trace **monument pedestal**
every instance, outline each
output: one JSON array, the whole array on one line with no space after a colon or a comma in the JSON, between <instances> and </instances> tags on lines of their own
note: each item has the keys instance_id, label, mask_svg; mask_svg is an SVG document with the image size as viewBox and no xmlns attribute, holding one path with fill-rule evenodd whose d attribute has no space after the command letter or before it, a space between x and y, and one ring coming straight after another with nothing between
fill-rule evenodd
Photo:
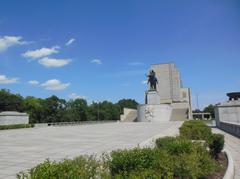
<instances>
[{"instance_id":1,"label":"monument pedestal","mask_svg":"<svg viewBox=\"0 0 240 179\"><path fill-rule=\"evenodd\" d=\"M150 90L146 92L146 95L145 100L146 98L145 104L154 105L160 104L160 97L157 91L153 90Z\"/></svg>"},{"instance_id":2,"label":"monument pedestal","mask_svg":"<svg viewBox=\"0 0 240 179\"><path fill-rule=\"evenodd\" d=\"M147 104L139 105L138 108L138 116L137 121L140 122L157 122L170 121L172 112L172 106L169 104L160 104L160 97L157 91L155 91L151 90L147 92L145 98L145 103Z\"/></svg>"}]
</instances>

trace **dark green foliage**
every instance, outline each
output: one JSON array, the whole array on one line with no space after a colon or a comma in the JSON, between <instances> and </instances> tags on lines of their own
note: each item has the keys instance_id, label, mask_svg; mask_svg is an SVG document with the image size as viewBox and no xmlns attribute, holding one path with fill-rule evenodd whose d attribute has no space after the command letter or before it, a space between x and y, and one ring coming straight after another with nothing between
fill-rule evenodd
<instances>
[{"instance_id":1,"label":"dark green foliage","mask_svg":"<svg viewBox=\"0 0 240 179\"><path fill-rule=\"evenodd\" d=\"M212 134L211 140L209 142L209 146L211 155L216 159L218 158L218 156L221 152L224 146L224 136L221 134Z\"/></svg>"},{"instance_id":2,"label":"dark green foliage","mask_svg":"<svg viewBox=\"0 0 240 179\"><path fill-rule=\"evenodd\" d=\"M119 120L120 116L120 107L117 105L107 101L102 101L104 102L97 102L99 103L94 102L89 106L88 111L88 120L98 121L107 120Z\"/></svg>"},{"instance_id":3,"label":"dark green foliage","mask_svg":"<svg viewBox=\"0 0 240 179\"><path fill-rule=\"evenodd\" d=\"M210 113L213 119L214 118L215 118L214 110L215 106L211 104L210 105L204 108L203 112Z\"/></svg>"},{"instance_id":4,"label":"dark green foliage","mask_svg":"<svg viewBox=\"0 0 240 179\"><path fill-rule=\"evenodd\" d=\"M112 176L120 176L124 178L127 178L131 175L135 175L140 171L144 170L149 172L151 172L147 170L152 170L151 173L158 173L158 175L164 176L166 177L172 174L170 163L168 161L168 156L166 152L165 151L161 151L157 149L143 148L145 149L134 148L136 149L128 150L123 150L115 151L111 153L111 158L112 158L109 165Z\"/></svg>"},{"instance_id":5,"label":"dark green foliage","mask_svg":"<svg viewBox=\"0 0 240 179\"><path fill-rule=\"evenodd\" d=\"M130 150L123 150L112 152L111 156L112 160L111 160L109 165L112 176L122 178L141 178L140 176L142 175L147 176L142 178L197 178L201 177L206 176L218 170L220 168L215 161L211 157L205 147L198 143L192 143L190 140L178 138L167 137L156 140L157 148L153 149L146 148L144 149L140 149L138 148Z\"/></svg>"},{"instance_id":6,"label":"dark green foliage","mask_svg":"<svg viewBox=\"0 0 240 179\"><path fill-rule=\"evenodd\" d=\"M13 129L26 128L30 128L34 127L34 124L16 124L12 125L0 125L0 130Z\"/></svg>"},{"instance_id":7,"label":"dark green foliage","mask_svg":"<svg viewBox=\"0 0 240 179\"><path fill-rule=\"evenodd\" d=\"M219 154L222 150L224 146L224 136L220 134L212 134L210 127L209 127L202 121L186 121L180 128L180 137L193 140L205 140L208 145L209 149L212 156L217 159Z\"/></svg>"},{"instance_id":8,"label":"dark green foliage","mask_svg":"<svg viewBox=\"0 0 240 179\"><path fill-rule=\"evenodd\" d=\"M99 160L92 156L89 157L85 156L81 156L71 160L64 160L60 162L51 162L48 160L26 172L22 172L18 174L18 178L32 179L51 178L67 179L76 178L86 178L118 179L154 179L165 178L170 179L177 178L181 179L190 178L198 178L206 176L218 170L219 167L209 154L205 147L197 143L192 143L186 140L187 139L173 138L158 139L158 147L152 149L150 148L136 148L128 150L122 150L114 151L109 155L104 155ZM175 150L175 145L179 146L182 150Z\"/></svg>"},{"instance_id":9,"label":"dark green foliage","mask_svg":"<svg viewBox=\"0 0 240 179\"><path fill-rule=\"evenodd\" d=\"M1 89L0 92L0 112L3 111L17 111L22 112L24 107L23 102L23 97L18 94L14 94L10 93L10 91L5 89Z\"/></svg>"},{"instance_id":10,"label":"dark green foliage","mask_svg":"<svg viewBox=\"0 0 240 179\"><path fill-rule=\"evenodd\" d=\"M174 155L180 155L185 153L189 153L193 152L191 150L195 147L192 147L196 144L194 144L189 140L183 138L165 137L164 138L160 138L156 140L156 146L161 149L167 150L169 154Z\"/></svg>"},{"instance_id":11,"label":"dark green foliage","mask_svg":"<svg viewBox=\"0 0 240 179\"><path fill-rule=\"evenodd\" d=\"M76 99L67 101L58 97L53 95L48 98L44 99L32 97L33 96L28 96L25 98L17 94L13 94L8 90L1 89L0 92L0 111L12 111L27 112L29 115L30 123L40 123L63 122L71 122L75 121L77 122L82 121L113 120L119 120L121 112L121 108L119 104L114 104L110 102L106 101L100 102L99 103L93 102L90 106L85 99ZM133 106L133 104L137 103L133 100L127 99L129 100L120 100L121 106Z\"/></svg>"},{"instance_id":12,"label":"dark green foliage","mask_svg":"<svg viewBox=\"0 0 240 179\"><path fill-rule=\"evenodd\" d=\"M68 160L66 159L60 162L52 162L48 160L47 160L33 168L28 172L21 172L17 174L17 178L22 179L44 179L48 178L69 179L76 179L81 178L86 179L93 178L91 179L104 178L110 178L109 173L107 169L103 163L97 160L95 157L91 156L89 157L85 156L81 156L72 160Z\"/></svg>"},{"instance_id":13,"label":"dark green foliage","mask_svg":"<svg viewBox=\"0 0 240 179\"><path fill-rule=\"evenodd\" d=\"M191 112L196 113L202 113L204 111L198 110L200 109L196 109Z\"/></svg>"},{"instance_id":14,"label":"dark green foliage","mask_svg":"<svg viewBox=\"0 0 240 179\"><path fill-rule=\"evenodd\" d=\"M137 106L138 104L135 100L131 99L121 99L123 100L119 100L117 103L120 107L121 108L121 112L123 112L123 108L126 108L137 109Z\"/></svg>"},{"instance_id":15,"label":"dark green foliage","mask_svg":"<svg viewBox=\"0 0 240 179\"><path fill-rule=\"evenodd\" d=\"M38 123L42 122L42 118L43 120L45 116L44 117L43 101L42 99L31 97L33 96L29 96L25 98L24 103L24 109L29 115L30 124L31 123L35 123L39 122Z\"/></svg>"},{"instance_id":16,"label":"dark green foliage","mask_svg":"<svg viewBox=\"0 0 240 179\"><path fill-rule=\"evenodd\" d=\"M220 168L217 164L211 157L205 146L201 145L201 143L193 142L190 140L185 139L177 137L178 138L168 137L163 137L165 138L160 138L156 140L156 145L159 149L167 151L168 154L171 159L174 175L178 178L196 178L206 176L213 172L218 170Z\"/></svg>"},{"instance_id":17,"label":"dark green foliage","mask_svg":"<svg viewBox=\"0 0 240 179\"><path fill-rule=\"evenodd\" d=\"M198 121L192 120L190 121L185 121L181 127L180 128L180 137L193 140L204 140L208 141L210 139L212 132L211 133L211 128L206 125L203 121Z\"/></svg>"}]
</instances>

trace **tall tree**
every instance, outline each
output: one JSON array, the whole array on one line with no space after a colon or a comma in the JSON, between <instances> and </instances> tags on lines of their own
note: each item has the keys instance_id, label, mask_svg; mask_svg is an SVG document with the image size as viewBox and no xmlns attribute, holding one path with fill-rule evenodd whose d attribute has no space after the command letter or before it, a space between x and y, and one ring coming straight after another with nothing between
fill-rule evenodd
<instances>
[{"instance_id":1,"label":"tall tree","mask_svg":"<svg viewBox=\"0 0 240 179\"><path fill-rule=\"evenodd\" d=\"M30 96L29 96L24 99L24 111L25 111L29 114L29 118L31 123L40 123L45 121L44 117L43 112L44 114L43 107L43 103L42 101L44 100Z\"/></svg>"},{"instance_id":2,"label":"tall tree","mask_svg":"<svg viewBox=\"0 0 240 179\"><path fill-rule=\"evenodd\" d=\"M17 94L13 94L9 91L11 90L1 89L0 92L0 111L17 111L22 112L24 110L23 105L23 97L21 95Z\"/></svg>"},{"instance_id":3,"label":"tall tree","mask_svg":"<svg viewBox=\"0 0 240 179\"><path fill-rule=\"evenodd\" d=\"M123 108L126 108L137 109L138 103L133 99L121 99L123 100L119 100L117 103L120 107L121 108L121 112L123 112Z\"/></svg>"},{"instance_id":4,"label":"tall tree","mask_svg":"<svg viewBox=\"0 0 240 179\"><path fill-rule=\"evenodd\" d=\"M204 108L203 112L205 112L210 113L213 118L215 117L214 110L215 106L211 104L209 105L208 106Z\"/></svg>"}]
</instances>

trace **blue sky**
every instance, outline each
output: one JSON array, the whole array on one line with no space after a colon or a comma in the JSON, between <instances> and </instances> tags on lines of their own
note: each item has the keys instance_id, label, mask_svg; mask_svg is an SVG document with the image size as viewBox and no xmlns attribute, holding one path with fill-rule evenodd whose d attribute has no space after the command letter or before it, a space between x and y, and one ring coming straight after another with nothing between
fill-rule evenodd
<instances>
[{"instance_id":1,"label":"blue sky","mask_svg":"<svg viewBox=\"0 0 240 179\"><path fill-rule=\"evenodd\" d=\"M103 0L75 1L71 0L33 1L28 0L18 1L9 0L0 2L0 88L5 88L25 96L30 95L44 98L54 94L62 98L76 97L81 96L90 100L109 100L115 102L123 98L132 98L142 103L144 99L144 92L147 86L142 84L148 69L151 64L174 61L181 72L183 85L192 89L193 105L197 106L195 96L199 93L199 103L201 107L209 104L226 100L225 93L231 91L240 91L240 0L203 0L199 1L189 0L145 0L120 0Z\"/></svg>"}]
</instances>

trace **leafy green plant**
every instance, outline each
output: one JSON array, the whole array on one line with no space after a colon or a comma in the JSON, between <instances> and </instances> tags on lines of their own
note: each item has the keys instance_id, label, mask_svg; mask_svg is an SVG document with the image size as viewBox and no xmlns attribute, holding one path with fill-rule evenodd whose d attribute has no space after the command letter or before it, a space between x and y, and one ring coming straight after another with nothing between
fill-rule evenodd
<instances>
[{"instance_id":1,"label":"leafy green plant","mask_svg":"<svg viewBox=\"0 0 240 179\"><path fill-rule=\"evenodd\" d=\"M196 178L206 176L219 169L219 167L215 160L212 159L210 155L205 146L198 142L193 142L190 140L183 138L175 137L177 138L169 137L163 137L165 138L160 138L156 140L156 147L161 150L165 150L169 154L171 165L172 169L173 167L174 176L178 178Z\"/></svg>"},{"instance_id":2,"label":"leafy green plant","mask_svg":"<svg viewBox=\"0 0 240 179\"><path fill-rule=\"evenodd\" d=\"M161 149L167 150L169 154L174 155L180 155L184 153L190 153L192 149L194 144L189 140L182 138L164 137L165 138L160 138L156 140L156 146Z\"/></svg>"},{"instance_id":3,"label":"leafy green plant","mask_svg":"<svg viewBox=\"0 0 240 179\"><path fill-rule=\"evenodd\" d=\"M224 146L224 136L221 134L212 134L212 136L209 142L209 146L211 155L216 159L218 159L218 157L222 150Z\"/></svg>"},{"instance_id":4,"label":"leafy green plant","mask_svg":"<svg viewBox=\"0 0 240 179\"><path fill-rule=\"evenodd\" d=\"M16 124L12 125L0 125L0 130L14 129L25 128L30 128L34 127L34 124Z\"/></svg>"},{"instance_id":5,"label":"leafy green plant","mask_svg":"<svg viewBox=\"0 0 240 179\"><path fill-rule=\"evenodd\" d=\"M105 179L154 179L165 178L170 179L177 178L181 179L190 178L198 178L207 176L215 172L220 168L214 159L210 155L205 146L197 142L193 142L190 140L183 138L164 137L164 138L157 139L155 148L137 148L126 150L120 150L114 151L110 154L106 154L99 158L92 156L81 156L71 160L65 160L57 162L47 160L26 172L21 172L16 176L20 179L43 179L47 178L70 179L80 178Z\"/></svg>"},{"instance_id":6,"label":"leafy green plant","mask_svg":"<svg viewBox=\"0 0 240 179\"><path fill-rule=\"evenodd\" d=\"M203 121L197 121L194 120L190 121L185 121L181 127L179 128L180 132L180 137L193 140L204 140L208 141L211 137L212 134L211 129L211 128L206 125Z\"/></svg>"},{"instance_id":7,"label":"leafy green plant","mask_svg":"<svg viewBox=\"0 0 240 179\"><path fill-rule=\"evenodd\" d=\"M137 148L129 150L121 150L115 151L111 153L111 159L109 163L109 166L111 173L112 176L115 177L130 178L128 177L138 176L140 171L144 171L144 175L155 175L155 173L158 173L158 176L164 177L168 177L173 175L173 173L171 167L171 162L169 162L169 156L166 151L162 151L158 149L154 149L146 148L143 149Z\"/></svg>"},{"instance_id":8,"label":"leafy green plant","mask_svg":"<svg viewBox=\"0 0 240 179\"><path fill-rule=\"evenodd\" d=\"M80 156L72 160L70 160L66 159L60 162L51 161L47 160L26 172L20 172L17 176L18 179L36 179L55 178L62 179L87 178L85 179L90 178L94 179L99 178L110 178L109 172L105 166L93 156Z\"/></svg>"}]
</instances>

